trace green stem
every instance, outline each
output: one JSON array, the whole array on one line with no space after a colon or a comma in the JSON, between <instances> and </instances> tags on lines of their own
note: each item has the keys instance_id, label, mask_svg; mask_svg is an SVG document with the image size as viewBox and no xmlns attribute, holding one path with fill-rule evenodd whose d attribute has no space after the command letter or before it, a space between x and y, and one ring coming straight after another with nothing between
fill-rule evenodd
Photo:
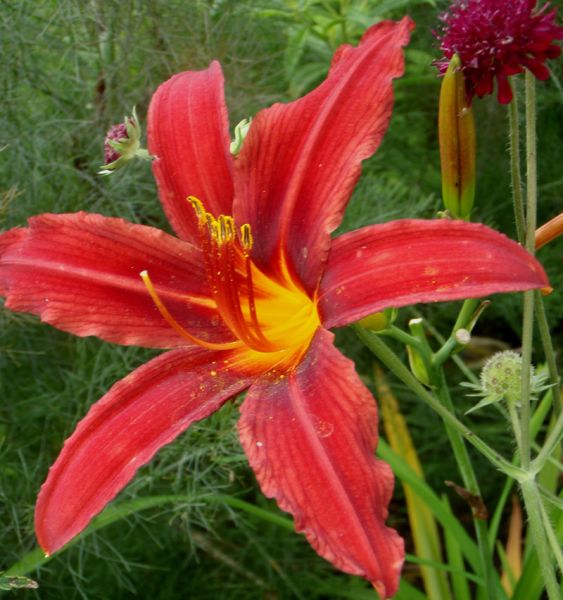
<instances>
[{"instance_id":1,"label":"green stem","mask_svg":"<svg viewBox=\"0 0 563 600\"><path fill-rule=\"evenodd\" d=\"M520 414L521 446L520 450L522 467L527 470L530 463L530 435L529 431L530 411L530 404L531 372L530 374L533 331L534 295L533 291L524 292L523 316L522 337L522 368L521 391Z\"/></svg>"},{"instance_id":2,"label":"green stem","mask_svg":"<svg viewBox=\"0 0 563 600\"><path fill-rule=\"evenodd\" d=\"M491 551L495 548L501 521L505 513L505 506L515 483L513 479L507 477L504 484L503 488L498 500L492 517L489 522L489 543Z\"/></svg>"},{"instance_id":3,"label":"green stem","mask_svg":"<svg viewBox=\"0 0 563 600\"><path fill-rule=\"evenodd\" d=\"M519 418L518 412L515 403L511 398L507 402L508 407L508 411L513 430L515 436L518 449L520 456L522 455L522 435Z\"/></svg>"},{"instance_id":4,"label":"green stem","mask_svg":"<svg viewBox=\"0 0 563 600\"><path fill-rule=\"evenodd\" d=\"M547 540L549 544L552 555L554 556L560 572L563 572L563 553L561 547L554 530L541 496L538 499L538 504L540 511Z\"/></svg>"},{"instance_id":5,"label":"green stem","mask_svg":"<svg viewBox=\"0 0 563 600\"><path fill-rule=\"evenodd\" d=\"M543 499L551 504L555 507L560 511L563 511L563 498L557 496L552 492L541 485L538 485L539 492ZM558 468L561 468L561 464L558 462Z\"/></svg>"},{"instance_id":6,"label":"green stem","mask_svg":"<svg viewBox=\"0 0 563 600\"><path fill-rule=\"evenodd\" d=\"M535 474L530 464L531 440L529 424L530 420L530 398L531 378L530 371L532 347L535 291L524 292L523 324L522 329L522 368L520 426L522 439L521 448L521 465L528 474L529 478L520 482L523 497L531 533L549 600L556 600L560 598L553 562L553 554L549 548L550 532L546 528L542 515L542 502L535 479ZM535 250L535 239L537 196L536 116L535 78L528 69L525 74L526 104L526 171L527 185L526 230L525 247L532 255ZM549 455L552 448L553 433L561 429L556 425L540 453L540 460L545 460Z\"/></svg>"},{"instance_id":7,"label":"green stem","mask_svg":"<svg viewBox=\"0 0 563 600\"><path fill-rule=\"evenodd\" d=\"M517 82L515 77L513 83L513 98L509 105L509 142L513 204L516 229L518 241L523 245L525 240L525 220L520 163L520 145L519 122L518 105Z\"/></svg>"},{"instance_id":8,"label":"green stem","mask_svg":"<svg viewBox=\"0 0 563 600\"><path fill-rule=\"evenodd\" d=\"M489 523L489 539L491 548L494 548L496 541L501 519L504 513L504 507L514 483L511 478L507 478L498 502L493 516ZM535 440L545 420L547 414L552 403L549 392L543 398L535 410L531 420L530 429L531 440ZM538 486L541 494L549 501L557 505L562 501L546 489ZM534 462L539 460L539 455L532 464L531 469L532 473L539 472L544 463L549 459L549 453L546 458L539 463L541 466L537 469ZM516 425L513 426L515 430L519 431L519 423L515 414L511 414L511 418ZM519 456L517 453L513 460L513 464L519 464ZM557 423L553 429L557 430ZM553 436L554 441L556 436Z\"/></svg>"},{"instance_id":9,"label":"green stem","mask_svg":"<svg viewBox=\"0 0 563 600\"><path fill-rule=\"evenodd\" d=\"M555 425L544 442L542 448L531 464L531 472L535 473L539 472L557 445L561 443L561 439L563 431L563 412L560 412Z\"/></svg>"},{"instance_id":10,"label":"green stem","mask_svg":"<svg viewBox=\"0 0 563 600\"><path fill-rule=\"evenodd\" d=\"M455 429L496 467L504 473L517 480L528 479L528 474L505 459L470 430L454 415L431 393L418 381L410 371L380 337L366 330L358 325L351 325L352 328L367 348L410 389L436 412L450 425Z\"/></svg>"},{"instance_id":11,"label":"green stem","mask_svg":"<svg viewBox=\"0 0 563 600\"><path fill-rule=\"evenodd\" d=\"M542 510L540 506L541 500L535 481L531 479L530 480L521 482L522 493L528 517L528 522L535 548L537 553L541 571L549 600L560 600L559 588L553 567L553 557L546 539L545 529L543 525L542 514Z\"/></svg>"},{"instance_id":12,"label":"green stem","mask_svg":"<svg viewBox=\"0 0 563 600\"><path fill-rule=\"evenodd\" d=\"M465 378L473 383L479 383L479 379L465 364L458 355L454 354L451 358L456 365L463 374ZM427 320L426 326L431 335L443 346L446 342L446 340L434 326ZM421 317L421 314L417 310L412 310L412 314L413 314L417 317Z\"/></svg>"},{"instance_id":13,"label":"green stem","mask_svg":"<svg viewBox=\"0 0 563 600\"><path fill-rule=\"evenodd\" d=\"M476 299L469 299L464 301L456 321L452 329L450 336L443 346L435 353L432 359L432 365L435 367L439 367L449 358L452 353L459 345L459 344L456 338L456 332L462 328L467 328L476 309L480 301Z\"/></svg>"},{"instance_id":14,"label":"green stem","mask_svg":"<svg viewBox=\"0 0 563 600\"><path fill-rule=\"evenodd\" d=\"M535 311L538 328L548 368L549 375L554 402L553 403L557 412L562 412L563 408L562 404L563 400L560 395L560 381L555 354L544 304L541 292L535 291Z\"/></svg>"},{"instance_id":15,"label":"green stem","mask_svg":"<svg viewBox=\"0 0 563 600\"><path fill-rule=\"evenodd\" d=\"M524 209L520 163L520 141L519 126L517 80L513 77L513 99L509 106L509 141L513 203L517 236L519 242L524 246L526 238L526 223ZM559 380L554 352L542 297L540 292L536 292L535 312L541 339L550 375L551 382L555 389L554 397L559 399ZM558 411L562 406L558 405Z\"/></svg>"},{"instance_id":16,"label":"green stem","mask_svg":"<svg viewBox=\"0 0 563 600\"><path fill-rule=\"evenodd\" d=\"M478 481L470 459L468 451L460 432L445 421L445 427L465 488L477 496L481 497ZM488 599L493 600L497 597L493 566L493 562L488 540L488 529L486 521L474 517L474 522L480 557L481 567ZM438 395L443 406L448 409L450 414L454 414L454 408L442 368L437 375Z\"/></svg>"},{"instance_id":17,"label":"green stem","mask_svg":"<svg viewBox=\"0 0 563 600\"><path fill-rule=\"evenodd\" d=\"M409 345L415 348L420 352L424 352L423 346L419 340L415 337L407 333L401 329L393 325L387 330L380 332L380 335L387 335L404 344Z\"/></svg>"},{"instance_id":18,"label":"green stem","mask_svg":"<svg viewBox=\"0 0 563 600\"><path fill-rule=\"evenodd\" d=\"M525 244L528 251L534 255L535 245L537 190L536 141L535 90L535 80L532 73L527 70L525 75L526 95L526 149L527 183L526 232ZM524 292L522 339L522 372L520 418L521 440L521 463L524 470L528 470L530 463L530 436L529 432L530 412L530 395L531 381L530 370L532 349L534 305L534 290Z\"/></svg>"}]
</instances>

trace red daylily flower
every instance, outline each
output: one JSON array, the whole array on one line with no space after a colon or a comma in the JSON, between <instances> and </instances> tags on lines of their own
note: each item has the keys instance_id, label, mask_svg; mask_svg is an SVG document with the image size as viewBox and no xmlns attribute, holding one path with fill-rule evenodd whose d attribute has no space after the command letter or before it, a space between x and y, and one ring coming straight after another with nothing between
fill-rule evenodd
<instances>
[{"instance_id":1,"label":"red daylily flower","mask_svg":"<svg viewBox=\"0 0 563 600\"><path fill-rule=\"evenodd\" d=\"M395 594L404 557L403 540L384 524L394 481L389 467L373 455L378 441L376 403L348 360L333 345L329 328L345 325L386 307L483 296L491 293L545 287L548 280L538 262L514 242L483 226L461 222L406 220L371 226L331 239L330 234L337 227L361 169L361 161L374 153L383 136L392 112L392 80L403 73L402 47L407 43L412 24L408 17L398 23L383 21L367 31L358 47L340 47L325 81L309 95L289 104L277 104L256 115L238 158L231 156L221 68L216 62L205 71L179 73L156 90L149 111L148 138L162 204L178 238L150 227L88 213L36 216L24 227L0 235L0 288L8 309L38 314L46 322L79 336L95 335L111 342L170 349L118 382L89 412L68 440L40 492L36 510L37 539L46 552L55 552L85 527L161 447L247 388L239 423L240 440L264 493L295 517L296 529L303 532L317 552L343 571L368 578L384 598Z\"/></svg>"}]
</instances>

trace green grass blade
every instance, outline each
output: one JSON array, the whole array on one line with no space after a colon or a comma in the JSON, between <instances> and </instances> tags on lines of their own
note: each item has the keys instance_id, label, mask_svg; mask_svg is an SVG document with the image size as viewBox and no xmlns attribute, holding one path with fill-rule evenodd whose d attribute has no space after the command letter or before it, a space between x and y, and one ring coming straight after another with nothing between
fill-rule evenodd
<instances>
[{"instance_id":1,"label":"green grass blade","mask_svg":"<svg viewBox=\"0 0 563 600\"><path fill-rule=\"evenodd\" d=\"M266 509L263 509L236 497L219 495L213 496L214 500L223 502L233 508L242 510L249 514L256 516L261 519L267 521L291 531L295 531L294 523L292 519L280 515Z\"/></svg>"},{"instance_id":2,"label":"green grass blade","mask_svg":"<svg viewBox=\"0 0 563 600\"><path fill-rule=\"evenodd\" d=\"M451 583L456 600L471 600L470 592L468 582L469 577L464 572L464 563L461 549L456 538L450 534L449 530L446 528L444 532L445 545L448 562L456 570L451 572ZM448 498L444 495L444 503L449 506Z\"/></svg>"},{"instance_id":3,"label":"green grass blade","mask_svg":"<svg viewBox=\"0 0 563 600\"><path fill-rule=\"evenodd\" d=\"M110 506L103 511L99 516L93 519L89 527L67 544L60 552L62 552L76 544L80 540L101 529L117 521L140 511L165 504L175 502L190 502L194 500L193 496L181 495L166 495L162 496L154 496L141 498ZM27 554L15 564L2 574L5 576L23 576L40 567L54 557L58 556L59 552L50 556L45 555L42 549L38 547Z\"/></svg>"},{"instance_id":4,"label":"green grass blade","mask_svg":"<svg viewBox=\"0 0 563 600\"><path fill-rule=\"evenodd\" d=\"M425 591L432 600L449 600L451 596L447 579L443 571L431 565L443 564L440 538L436 521L431 511L424 503L420 502L411 486L403 481L407 511L417 557L425 560L419 562ZM380 367L376 363L374 371L377 395L379 400L380 410L386 436L393 451L403 458L419 477L424 481L424 474L407 423L400 410L398 402L391 390Z\"/></svg>"},{"instance_id":5,"label":"green grass blade","mask_svg":"<svg viewBox=\"0 0 563 600\"><path fill-rule=\"evenodd\" d=\"M477 546L456 518L429 486L426 482L421 479L404 460L393 451L384 440L379 440L378 453L381 458L390 464L396 476L402 481L408 483L416 494L429 508L436 519L456 540L463 554L476 573L480 573L480 560Z\"/></svg>"},{"instance_id":6,"label":"green grass blade","mask_svg":"<svg viewBox=\"0 0 563 600\"><path fill-rule=\"evenodd\" d=\"M465 578L479 585L483 585L484 583L483 579L476 575L465 570L464 564L462 562L460 569L449 564L439 562L420 558L406 552L405 558L405 562L414 564L427 565L447 573L453 573L461 575ZM454 600L458 600L456 596Z\"/></svg>"}]
</instances>

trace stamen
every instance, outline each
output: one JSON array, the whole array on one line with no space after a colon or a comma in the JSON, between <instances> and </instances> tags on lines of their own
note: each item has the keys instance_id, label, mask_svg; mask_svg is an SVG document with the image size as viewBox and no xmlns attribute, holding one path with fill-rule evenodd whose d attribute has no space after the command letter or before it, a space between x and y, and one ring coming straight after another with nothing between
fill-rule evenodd
<instances>
[{"instance_id":1,"label":"stamen","mask_svg":"<svg viewBox=\"0 0 563 600\"><path fill-rule=\"evenodd\" d=\"M249 224L243 224L240 228L240 233L239 237L243 250L247 253L252 249L253 243L253 239L251 231L251 228Z\"/></svg>"},{"instance_id":2,"label":"stamen","mask_svg":"<svg viewBox=\"0 0 563 600\"><path fill-rule=\"evenodd\" d=\"M207 226L209 234L211 240L217 242L219 238L219 229L217 220L209 213L206 213L204 219L205 217L205 222Z\"/></svg>"},{"instance_id":3,"label":"stamen","mask_svg":"<svg viewBox=\"0 0 563 600\"><path fill-rule=\"evenodd\" d=\"M188 196L187 200L192 206L195 212L197 217L200 222L204 219L206 212L204 208L203 204L197 197L193 196Z\"/></svg>"},{"instance_id":4,"label":"stamen","mask_svg":"<svg viewBox=\"0 0 563 600\"><path fill-rule=\"evenodd\" d=\"M281 350L280 345L269 340L266 336L257 314L257 305L254 291L253 274L254 266L251 257L253 238L250 224L246 223L237 229L232 216L222 214L216 217L205 210L204 204L195 196L188 196L187 200L191 205L197 217L199 226L200 245L204 259L210 289L217 308L225 324L242 343L259 352L271 352ZM153 291L153 300L165 318L172 324L172 318ZM176 330L186 336L182 327L174 321ZM145 282L150 292L149 283ZM269 327L268 332L273 328Z\"/></svg>"},{"instance_id":5,"label":"stamen","mask_svg":"<svg viewBox=\"0 0 563 600\"><path fill-rule=\"evenodd\" d=\"M198 345L211 350L222 350L234 348L241 344L237 341L225 343L214 343L204 341L192 335L174 319L160 298L146 270L139 273L155 305L163 317L173 329L183 337Z\"/></svg>"},{"instance_id":6,"label":"stamen","mask_svg":"<svg viewBox=\"0 0 563 600\"><path fill-rule=\"evenodd\" d=\"M234 221L232 217L224 215L220 215L217 220L218 226L218 240L219 244L232 243L234 239Z\"/></svg>"},{"instance_id":7,"label":"stamen","mask_svg":"<svg viewBox=\"0 0 563 600\"><path fill-rule=\"evenodd\" d=\"M258 340L255 336L254 333L248 326L241 308L240 293L240 287L236 281L237 275L235 267L235 255L233 245L226 245L222 254L226 265L226 276L228 279L227 291L229 296L228 300L229 304L227 308L228 314L234 319L235 331L238 336L249 346L257 350L262 351L272 350L273 347L259 331Z\"/></svg>"}]
</instances>

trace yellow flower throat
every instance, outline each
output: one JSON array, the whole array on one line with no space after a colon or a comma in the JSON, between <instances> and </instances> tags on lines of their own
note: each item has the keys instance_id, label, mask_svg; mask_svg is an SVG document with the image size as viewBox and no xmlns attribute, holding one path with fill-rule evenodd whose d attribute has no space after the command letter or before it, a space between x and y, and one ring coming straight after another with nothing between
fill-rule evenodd
<instances>
[{"instance_id":1,"label":"yellow flower throat","mask_svg":"<svg viewBox=\"0 0 563 600\"><path fill-rule=\"evenodd\" d=\"M320 322L315 302L294 282L282 258L280 281L264 274L251 260L253 240L250 224L244 224L237 230L232 216L222 215L216 218L205 210L200 200L190 195L188 199L198 219L200 246L204 259L210 290L220 316L238 341L219 343L208 342L195 337L179 324L163 303L146 271L140 274L154 303L167 323L181 335L194 343L212 350L219 350L239 347L243 344L252 350L261 353L289 351L291 356L300 355L306 350Z\"/></svg>"}]
</instances>

